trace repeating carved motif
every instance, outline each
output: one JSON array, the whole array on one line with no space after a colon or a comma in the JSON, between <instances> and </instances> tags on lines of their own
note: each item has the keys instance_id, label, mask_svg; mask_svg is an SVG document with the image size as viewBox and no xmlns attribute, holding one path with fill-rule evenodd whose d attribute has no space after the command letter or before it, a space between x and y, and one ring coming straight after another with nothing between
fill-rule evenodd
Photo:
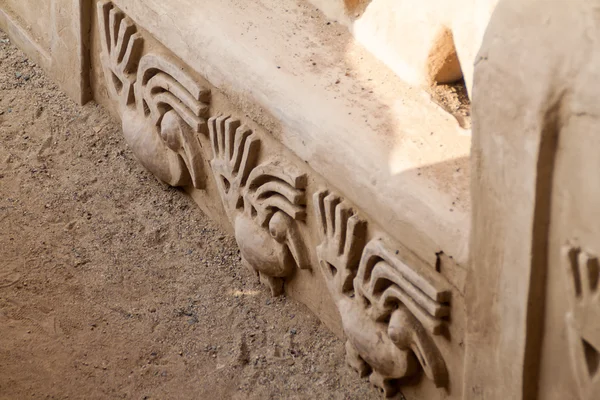
<instances>
[{"instance_id":1,"label":"repeating carved motif","mask_svg":"<svg viewBox=\"0 0 600 400\"><path fill-rule=\"evenodd\" d=\"M210 91L202 87L189 77L177 63L169 57L155 54L142 55L143 47L143 40L132 20L109 1L99 1L98 6L98 18L102 48L102 62L108 89L112 98L117 99L125 137L139 161L161 180L173 186L185 186L191 184L197 188L204 188L205 182L201 145L197 135L206 132L206 119L208 115L208 104L210 100Z\"/></svg>"},{"instance_id":2,"label":"repeating carved motif","mask_svg":"<svg viewBox=\"0 0 600 400\"><path fill-rule=\"evenodd\" d=\"M370 381L390 397L397 393L399 380L417 373L419 364L427 377L439 387L447 385L448 375L445 362L431 336L442 334L446 327L446 318L450 313L450 286L434 270L406 265L379 240L373 240L366 244L367 224L355 211L338 196L322 190L314 195L316 217L322 238L322 242L317 249L318 258L330 292L340 312L344 328L348 339L346 345L348 363L363 376L370 374Z\"/></svg>"},{"instance_id":3,"label":"repeating carved motif","mask_svg":"<svg viewBox=\"0 0 600 400\"><path fill-rule=\"evenodd\" d=\"M566 321L573 366L579 389L581 399L590 400L597 398L600 388L600 274L600 264L597 256L591 254L577 247L567 246L563 248L563 258L568 276L567 284L570 310L566 316Z\"/></svg>"},{"instance_id":4,"label":"repeating carved motif","mask_svg":"<svg viewBox=\"0 0 600 400\"><path fill-rule=\"evenodd\" d=\"M197 84L172 58L154 53L144 54L143 40L134 23L109 1L100 1L97 6L102 46L102 62L110 96L117 100L126 139L140 162L160 179L173 186L191 185L204 189L206 179L200 135L208 135L213 157L210 164L225 209L234 226L235 235L243 261L269 285L274 296L282 294L284 282L299 269L310 269L310 258L300 229L306 220L307 175L292 164L275 156L261 163L261 141L256 133L236 119L228 116L209 117L210 91ZM378 239L367 242L367 222L337 195L322 190L314 195L316 219L322 240L317 249L317 256L329 290L340 312L347 337L347 362L362 375L370 375L371 382L390 396L396 393L401 380L421 371L439 387L448 384L447 366L432 337L444 333L450 312L450 286L431 268L406 265Z\"/></svg>"},{"instance_id":5,"label":"repeating carved motif","mask_svg":"<svg viewBox=\"0 0 600 400\"><path fill-rule=\"evenodd\" d=\"M208 123L214 159L210 162L227 213L234 223L236 239L244 261L271 287L273 295L282 294L284 278L291 276L297 268L310 268L302 238L298 230L297 223L306 219L305 202L306 175L287 163L275 161L256 166L260 150L260 141L254 133L235 119L226 116L210 118Z\"/></svg>"}]
</instances>

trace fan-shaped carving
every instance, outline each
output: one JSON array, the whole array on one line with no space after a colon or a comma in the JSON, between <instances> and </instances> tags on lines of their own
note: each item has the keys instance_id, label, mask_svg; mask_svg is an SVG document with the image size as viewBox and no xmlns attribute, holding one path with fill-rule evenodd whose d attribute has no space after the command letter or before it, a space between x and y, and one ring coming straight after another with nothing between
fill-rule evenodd
<instances>
[{"instance_id":1,"label":"fan-shaped carving","mask_svg":"<svg viewBox=\"0 0 600 400\"><path fill-rule=\"evenodd\" d=\"M237 120L227 117L216 117L209 120L209 128L214 157L211 164L228 215L234 222L236 239L245 262L269 284L274 295L281 294L283 289L283 278L289 277L296 268L310 268L303 240L298 230L297 221L303 221L306 216L305 194L306 176L290 164L279 162L271 162L256 166L260 149L260 142L255 134Z\"/></svg>"},{"instance_id":2,"label":"fan-shaped carving","mask_svg":"<svg viewBox=\"0 0 600 400\"><path fill-rule=\"evenodd\" d=\"M568 330L568 336L575 375L579 386L580 398L584 400L596 399L600 390L600 262L596 256L577 247L567 245L563 250L563 258L568 276L567 283L569 306L570 310L565 317Z\"/></svg>"},{"instance_id":3,"label":"fan-shaped carving","mask_svg":"<svg viewBox=\"0 0 600 400\"><path fill-rule=\"evenodd\" d=\"M98 19L102 52L102 64L110 96L118 100L120 109L135 103L133 85L135 81L137 64L141 55L143 40L132 20L110 2L100 1L98 5Z\"/></svg>"},{"instance_id":4,"label":"fan-shaped carving","mask_svg":"<svg viewBox=\"0 0 600 400\"><path fill-rule=\"evenodd\" d=\"M207 134L206 121L208 114L208 103L210 99L210 91L202 87L187 75L174 61L166 57L153 54L143 56L139 64L137 80L135 86L135 93L137 101L138 115L143 115L158 131L163 142L166 147L177 154L184 162L194 187L199 188L204 187L203 158L202 150L197 134Z\"/></svg>"},{"instance_id":5,"label":"fan-shaped carving","mask_svg":"<svg viewBox=\"0 0 600 400\"><path fill-rule=\"evenodd\" d=\"M211 117L208 123L213 153L213 158L211 165L226 210L231 219L235 218L235 211L243 208L243 191L251 171L256 165L260 149L260 142L256 135L248 128L242 125L240 121L227 116Z\"/></svg>"},{"instance_id":6,"label":"fan-shaped carving","mask_svg":"<svg viewBox=\"0 0 600 400\"><path fill-rule=\"evenodd\" d=\"M109 92L117 100L123 123L123 130L128 143L139 161L161 180L174 186L192 185L197 188L203 188L205 177L203 170L202 149L197 135L206 133L206 121L210 92L195 82L178 64L176 60L166 56L155 54L142 55L143 41L134 23L109 1L99 1L98 6L98 16L103 53L102 62Z\"/></svg>"},{"instance_id":7,"label":"fan-shaped carving","mask_svg":"<svg viewBox=\"0 0 600 400\"><path fill-rule=\"evenodd\" d=\"M362 375L369 375L372 383L383 390L388 397L394 395L398 389L399 379L416 374L419 365L429 379L433 380L436 386L445 386L449 380L445 363L431 336L442 333L446 322L443 318L449 316L450 289L448 285L434 270L406 265L379 240L373 240L366 245L367 224L341 197L322 190L314 195L316 218L323 241L317 249L320 265L330 292L340 312L348 340L346 346L348 363Z\"/></svg>"},{"instance_id":8,"label":"fan-shaped carving","mask_svg":"<svg viewBox=\"0 0 600 400\"><path fill-rule=\"evenodd\" d=\"M446 322L444 318L449 316L450 312L449 302L451 293L448 284L433 268L409 266L401 261L379 241L375 240L370 242L365 248L354 284L357 298L377 310L376 320L389 320L388 334L396 346L403 350L411 350L415 355L427 377L438 386L445 386L448 381L446 365L430 335L439 335L444 331Z\"/></svg>"}]
</instances>

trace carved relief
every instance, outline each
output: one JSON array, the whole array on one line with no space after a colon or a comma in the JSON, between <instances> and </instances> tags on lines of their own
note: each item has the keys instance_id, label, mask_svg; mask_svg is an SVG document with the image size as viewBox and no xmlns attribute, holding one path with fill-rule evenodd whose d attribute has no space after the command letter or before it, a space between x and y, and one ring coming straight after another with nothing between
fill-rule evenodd
<instances>
[{"instance_id":1,"label":"carved relief","mask_svg":"<svg viewBox=\"0 0 600 400\"><path fill-rule=\"evenodd\" d=\"M563 250L564 262L568 276L569 310L566 316L566 321L574 371L578 383L581 399L590 400L597 397L600 392L600 289L600 265L598 257L576 247L567 246Z\"/></svg>"},{"instance_id":2,"label":"carved relief","mask_svg":"<svg viewBox=\"0 0 600 400\"><path fill-rule=\"evenodd\" d=\"M110 2L98 2L98 18L102 51L102 63L109 93L112 97L118 100L120 109L135 103L134 99L133 86L135 82L137 66L140 57L143 44L143 40L133 22L127 17Z\"/></svg>"},{"instance_id":3,"label":"carved relief","mask_svg":"<svg viewBox=\"0 0 600 400\"><path fill-rule=\"evenodd\" d=\"M234 227L235 235L243 261L269 285L274 296L282 294L284 281L300 269L310 269L310 259L301 231L306 218L306 174L291 164L274 156L261 163L261 141L256 133L228 115L208 118L210 91L195 83L171 58L153 53L143 55L143 41L132 21L110 2L100 1L98 10L103 52L102 59L108 90L117 101L126 139L141 163L163 181L174 186L192 185L197 188L204 188L203 153L199 135L207 134L213 157L210 164L226 212ZM433 269L406 265L377 239L367 243L367 223L339 197L325 191L314 194L317 224L323 239L316 252L329 290L340 312L347 337L347 362L362 375L370 375L371 382L383 390L388 397L395 394L401 379L413 376L421 371L439 387L447 385L448 375L445 362L431 336L444 333L450 298L449 285Z\"/></svg>"},{"instance_id":4,"label":"carved relief","mask_svg":"<svg viewBox=\"0 0 600 400\"><path fill-rule=\"evenodd\" d=\"M206 132L206 120L210 98L210 92L196 83L170 57L154 54L142 55L143 40L134 23L110 2L100 1L98 5L98 17L102 47L102 63L108 89L112 98L116 99L122 119L124 135L133 152L142 164L164 182L174 186L192 185L197 188L203 188L205 177L203 169L201 145L197 135Z\"/></svg>"},{"instance_id":5,"label":"carved relief","mask_svg":"<svg viewBox=\"0 0 600 400\"><path fill-rule=\"evenodd\" d=\"M426 376L439 387L447 385L448 375L445 362L430 335L443 334L446 322L444 318L449 316L450 287L434 270L406 265L384 246L380 240L373 240L365 245L367 223L337 195L323 191L315 194L314 199L317 222L321 230L322 242L317 249L320 265L330 292L340 312L345 332L348 339L346 345L348 363L363 376L370 374L370 381L382 390L389 397L397 392L400 379L411 376L418 372L420 365Z\"/></svg>"},{"instance_id":6,"label":"carved relief","mask_svg":"<svg viewBox=\"0 0 600 400\"><path fill-rule=\"evenodd\" d=\"M254 133L238 121L229 117L211 117L208 124L214 157L211 164L216 181L227 212L234 224L235 234L244 262L259 274L262 280L270 285L273 295L280 295L283 290L283 279L292 275L296 268L310 268L309 263L297 223L306 219L305 198L306 175L289 164L282 162L271 162L256 166L260 150L260 141Z\"/></svg>"}]
</instances>

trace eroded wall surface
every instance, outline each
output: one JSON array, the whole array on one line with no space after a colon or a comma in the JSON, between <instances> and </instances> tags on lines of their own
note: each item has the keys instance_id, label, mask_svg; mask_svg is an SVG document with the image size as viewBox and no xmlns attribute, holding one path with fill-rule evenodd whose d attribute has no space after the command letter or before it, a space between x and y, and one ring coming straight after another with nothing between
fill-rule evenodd
<instances>
[{"instance_id":1,"label":"eroded wall surface","mask_svg":"<svg viewBox=\"0 0 600 400\"><path fill-rule=\"evenodd\" d=\"M58 0L48 3L51 17L41 16L11 1L2 2L3 25L19 45L30 51L71 95L82 102L88 92L122 121L123 134L137 159L162 182L184 188L205 212L226 227L235 236L244 263L275 296L287 294L306 304L326 325L346 341L348 364L390 398L400 391L409 399L462 398L465 307L463 299L468 261L468 241L470 225L469 160L470 139L451 116L432 103L422 90L408 85L360 45L343 25L333 24L308 2L262 0L246 5L220 0L200 7L194 0L180 0L176 5L157 0L74 1Z\"/></svg>"},{"instance_id":2,"label":"eroded wall surface","mask_svg":"<svg viewBox=\"0 0 600 400\"><path fill-rule=\"evenodd\" d=\"M473 164L478 166L473 178L474 207L472 253L466 296L468 318L465 399L597 399L600 395L600 301L598 256L600 240L599 220L600 184L596 172L598 166L598 74L600 21L595 13L599 5L597 1L558 2L505 0L499 3L485 38L475 75Z\"/></svg>"},{"instance_id":3,"label":"eroded wall surface","mask_svg":"<svg viewBox=\"0 0 600 400\"><path fill-rule=\"evenodd\" d=\"M89 19L90 3L86 0L50 0L46 1L24 0L0 0L0 27L8 33L13 41L38 63L56 80L72 99L83 104L91 98L89 87L89 69L88 58L89 50L87 40L89 36Z\"/></svg>"},{"instance_id":4,"label":"eroded wall surface","mask_svg":"<svg viewBox=\"0 0 600 400\"><path fill-rule=\"evenodd\" d=\"M41 2L34 0L3 0L0 4L4 10L9 12L15 18L19 21L21 26L26 27L32 37L45 51L50 52L52 47L52 35L49 29L54 23L53 18L53 11L56 6L56 1Z\"/></svg>"},{"instance_id":5,"label":"eroded wall surface","mask_svg":"<svg viewBox=\"0 0 600 400\"><path fill-rule=\"evenodd\" d=\"M275 296L287 294L307 305L326 325L346 341L347 363L390 398L401 392L409 399L596 399L600 390L600 280L598 215L597 114L597 1L558 2L502 0L496 9L477 61L472 62L495 1L476 1L459 5L432 1L422 5L381 0L332 2L313 1L329 15L328 19L309 2L257 0L251 4L222 0L200 5L195 0L179 0L176 5L157 0L53 0L33 9L32 2L0 0L0 27L48 71L73 98L82 102L91 96L120 119L126 140L138 160L161 181L185 189L205 212L234 234L244 263ZM473 154L470 139L452 117L431 102L422 90L407 84L456 79L458 65L448 62L454 49L468 83L475 62Z\"/></svg>"},{"instance_id":6,"label":"eroded wall surface","mask_svg":"<svg viewBox=\"0 0 600 400\"><path fill-rule=\"evenodd\" d=\"M339 21L349 28L358 41L408 83L426 86L438 83L451 83L464 77L469 93L472 89L474 63L491 15L498 0L462 0L458 1L432 0L417 2L407 0L309 0L315 5L324 11L331 19Z\"/></svg>"},{"instance_id":7,"label":"eroded wall surface","mask_svg":"<svg viewBox=\"0 0 600 400\"><path fill-rule=\"evenodd\" d=\"M460 336L464 319L461 288L464 284L464 269L450 257L442 255L432 263L425 261L365 213L326 176L317 173L291 149L279 142L277 128L269 130L254 120L252 114L241 112L222 85L216 85L186 65L144 28L148 14L137 7L137 2L98 2L92 31L93 86L97 99L121 118L126 139L139 160L162 181L186 188L206 212L230 227L238 243L243 261L265 284L274 295L288 294L302 301L347 342L348 363L362 376L366 376L389 397L401 390L411 398L460 398L462 379ZM356 194L362 195L360 188L356 187ZM133 19L125 10L132 10Z\"/></svg>"}]
</instances>

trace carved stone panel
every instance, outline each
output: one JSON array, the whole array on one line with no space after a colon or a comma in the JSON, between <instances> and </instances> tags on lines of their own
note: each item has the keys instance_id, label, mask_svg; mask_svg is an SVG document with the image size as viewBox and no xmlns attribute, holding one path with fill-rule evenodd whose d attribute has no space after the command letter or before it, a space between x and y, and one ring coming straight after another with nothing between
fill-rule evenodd
<instances>
[{"instance_id":1,"label":"carved stone panel","mask_svg":"<svg viewBox=\"0 0 600 400\"><path fill-rule=\"evenodd\" d=\"M363 376L370 374L370 381L389 397L396 393L401 379L414 375L421 369L439 388L448 384L448 373L445 362L431 336L445 333L447 317L450 313L450 286L435 270L406 265L379 240L375 239L365 245L367 224L353 209L338 196L324 190L315 194L314 199L317 222L320 228L322 241L317 250L321 268L331 294L340 312L347 339L347 362Z\"/></svg>"},{"instance_id":2,"label":"carved stone panel","mask_svg":"<svg viewBox=\"0 0 600 400\"><path fill-rule=\"evenodd\" d=\"M244 124L237 118L219 114L224 96L218 89L214 89L214 103L211 110L211 92L186 73L184 68L149 38L146 43L133 22L110 1L98 1L98 14L102 51L102 67L110 97L117 103L125 137L139 161L162 181L174 186L191 186L202 191L204 198L221 202L233 229L243 263L269 285L273 295L282 295L285 282L295 275L312 280L309 290L322 297L324 288L321 274L296 273L311 268L315 246L307 246L307 240L317 239L316 254L325 283L336 307L324 300L333 321L339 324L335 310L339 311L346 336L347 362L386 394L392 396L413 377L426 376L427 390L450 386L446 363L438 348L440 341L447 341L450 310L450 286L434 268L418 263L408 264L368 229L378 230L338 195L325 191L315 193L313 199L314 214L307 215L308 168L302 161L280 154L283 147L269 136ZM211 167L213 180L204 173L205 165ZM314 174L310 187L322 178Z\"/></svg>"},{"instance_id":3,"label":"carved stone panel","mask_svg":"<svg viewBox=\"0 0 600 400\"><path fill-rule=\"evenodd\" d=\"M117 101L122 120L124 136L139 161L162 181L174 186L192 185L197 188L203 188L205 183L205 174L203 170L201 145L197 135L206 132L206 120L210 98L210 91L202 87L186 74L176 61L170 57L154 54L143 55L143 40L132 20L110 2L100 1L98 5L98 18L102 48L102 62L107 86L111 97Z\"/></svg>"},{"instance_id":4,"label":"carved stone panel","mask_svg":"<svg viewBox=\"0 0 600 400\"><path fill-rule=\"evenodd\" d=\"M306 219L305 204L306 175L288 163L275 161L268 162L257 166L261 143L255 134L237 120L230 117L210 117L209 129L214 158L211 164L226 211L234 225L236 239L244 261L252 269L259 273L262 280L269 284L274 296L283 293L283 279L292 275L296 268L310 268L303 240L299 233L297 223Z\"/></svg>"},{"instance_id":5,"label":"carved stone panel","mask_svg":"<svg viewBox=\"0 0 600 400\"><path fill-rule=\"evenodd\" d=\"M578 383L581 399L591 400L600 394L600 284L600 264L597 256L591 254L577 247L567 246L563 248L563 257L568 279L566 279L569 308L566 318L569 345L576 379Z\"/></svg>"}]
</instances>

